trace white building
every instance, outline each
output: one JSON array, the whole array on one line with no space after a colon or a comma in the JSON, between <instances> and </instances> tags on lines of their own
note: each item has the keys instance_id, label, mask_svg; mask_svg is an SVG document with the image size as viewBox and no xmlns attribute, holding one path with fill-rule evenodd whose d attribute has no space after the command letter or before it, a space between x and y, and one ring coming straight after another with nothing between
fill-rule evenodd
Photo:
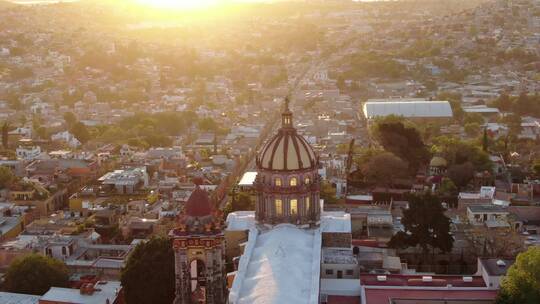
<instances>
[{"instance_id":1,"label":"white building","mask_svg":"<svg viewBox=\"0 0 540 304\"><path fill-rule=\"evenodd\" d=\"M31 138L32 136L32 129L28 127L19 127L9 132L9 135L16 135L25 138Z\"/></svg>"},{"instance_id":2,"label":"white building","mask_svg":"<svg viewBox=\"0 0 540 304\"><path fill-rule=\"evenodd\" d=\"M128 170L116 170L108 173L104 175L98 179L103 185L108 185L114 187L118 193L127 194L135 192L138 188L143 187L148 187L149 181L149 177L145 167L139 167Z\"/></svg>"},{"instance_id":3,"label":"white building","mask_svg":"<svg viewBox=\"0 0 540 304\"><path fill-rule=\"evenodd\" d=\"M509 212L505 209L499 206L495 205L472 205L467 207L467 217L470 223L474 225L485 225L490 228L505 227L510 227L507 219Z\"/></svg>"},{"instance_id":4,"label":"white building","mask_svg":"<svg viewBox=\"0 0 540 304\"><path fill-rule=\"evenodd\" d=\"M51 138L54 141L60 141L66 143L69 147L73 148L77 148L83 144L72 134L68 131L64 131L52 135Z\"/></svg>"},{"instance_id":5,"label":"white building","mask_svg":"<svg viewBox=\"0 0 540 304\"><path fill-rule=\"evenodd\" d=\"M32 160L38 157L41 153L41 149L39 146L25 147L19 146L16 150L16 154L18 159L28 160Z\"/></svg>"},{"instance_id":6,"label":"white building","mask_svg":"<svg viewBox=\"0 0 540 304\"><path fill-rule=\"evenodd\" d=\"M321 69L323 70L318 70L318 71L314 73L313 78L315 81L322 82L328 81L329 79L328 75L328 71L325 69Z\"/></svg>"},{"instance_id":7,"label":"white building","mask_svg":"<svg viewBox=\"0 0 540 304\"><path fill-rule=\"evenodd\" d=\"M394 115L409 118L440 119L449 119L453 117L452 109L448 101L432 101L420 99L403 99L371 99L364 103L363 108L363 114L366 119L372 119L378 117L385 117L390 115Z\"/></svg>"},{"instance_id":8,"label":"white building","mask_svg":"<svg viewBox=\"0 0 540 304\"><path fill-rule=\"evenodd\" d=\"M501 280L506 273L510 267L515 262L512 260L492 259L482 258L478 258L477 271L476 275L481 275L486 283L487 287L490 289L499 289Z\"/></svg>"}]
</instances>

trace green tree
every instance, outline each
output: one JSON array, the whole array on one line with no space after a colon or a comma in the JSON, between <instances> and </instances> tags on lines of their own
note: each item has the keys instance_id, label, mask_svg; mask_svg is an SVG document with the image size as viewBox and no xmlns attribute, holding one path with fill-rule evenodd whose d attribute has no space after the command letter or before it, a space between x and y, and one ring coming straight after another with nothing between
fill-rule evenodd
<instances>
[{"instance_id":1,"label":"green tree","mask_svg":"<svg viewBox=\"0 0 540 304\"><path fill-rule=\"evenodd\" d=\"M354 160L357 165L357 166L361 168L364 164L368 162L375 156L384 153L384 150L376 148L361 148L358 153L356 153ZM348 151L343 152L347 154ZM347 149L345 150L348 150L348 146Z\"/></svg>"},{"instance_id":2,"label":"green tree","mask_svg":"<svg viewBox=\"0 0 540 304\"><path fill-rule=\"evenodd\" d=\"M422 139L420 134L416 128L412 127L406 127L403 122L389 122L383 121L376 124L374 133L378 140L385 150L394 154L407 162L411 171L414 172L423 164L428 162L430 156L429 152Z\"/></svg>"},{"instance_id":3,"label":"green tree","mask_svg":"<svg viewBox=\"0 0 540 304\"><path fill-rule=\"evenodd\" d=\"M441 195L447 195L452 196L457 195L458 190L456 185L455 184L450 178L444 177L441 181L438 191Z\"/></svg>"},{"instance_id":4,"label":"green tree","mask_svg":"<svg viewBox=\"0 0 540 304\"><path fill-rule=\"evenodd\" d=\"M91 137L90 133L85 125L81 122L76 122L71 129L72 134L83 144L84 144L89 141Z\"/></svg>"},{"instance_id":5,"label":"green tree","mask_svg":"<svg viewBox=\"0 0 540 304\"><path fill-rule=\"evenodd\" d=\"M133 250L128 259L126 265L121 274L121 282L124 289L126 301L128 303L148 304L159 303L172 303L175 295L175 273L174 254L170 240L164 237L153 238L146 242L141 243Z\"/></svg>"},{"instance_id":6,"label":"green tree","mask_svg":"<svg viewBox=\"0 0 540 304\"><path fill-rule=\"evenodd\" d=\"M449 167L455 165L460 165L470 161L473 166L473 170L479 171L490 170L492 169L492 164L487 153L481 149L481 147L474 142L461 140L455 137L444 136L440 136L433 139L432 153L436 153L448 161Z\"/></svg>"},{"instance_id":7,"label":"green tree","mask_svg":"<svg viewBox=\"0 0 540 304\"><path fill-rule=\"evenodd\" d=\"M514 105L513 111L517 114L520 115L526 115L530 113L531 113L532 108L533 110L535 106L533 98L529 97L526 92L522 92L517 99Z\"/></svg>"},{"instance_id":8,"label":"green tree","mask_svg":"<svg viewBox=\"0 0 540 304\"><path fill-rule=\"evenodd\" d=\"M535 160L532 166L532 170L534 174L538 177L540 177L540 158Z\"/></svg>"},{"instance_id":9,"label":"green tree","mask_svg":"<svg viewBox=\"0 0 540 304\"><path fill-rule=\"evenodd\" d=\"M3 123L2 130L2 145L4 149L6 149L8 148L9 140L9 125L7 121Z\"/></svg>"},{"instance_id":10,"label":"green tree","mask_svg":"<svg viewBox=\"0 0 540 304\"><path fill-rule=\"evenodd\" d=\"M233 211L240 211L253 210L255 209L255 205L249 193L244 192L240 192L235 195L237 195L232 206Z\"/></svg>"},{"instance_id":11,"label":"green tree","mask_svg":"<svg viewBox=\"0 0 540 304\"><path fill-rule=\"evenodd\" d=\"M477 123L466 123L464 126L465 133L469 136L471 137L475 136L479 134L481 128L479 124Z\"/></svg>"},{"instance_id":12,"label":"green tree","mask_svg":"<svg viewBox=\"0 0 540 304\"><path fill-rule=\"evenodd\" d=\"M67 287L69 278L68 270L65 264L58 260L38 254L31 254L15 260L10 264L5 277L5 289L10 292L39 295L46 293L52 286L57 287Z\"/></svg>"},{"instance_id":13,"label":"green tree","mask_svg":"<svg viewBox=\"0 0 540 304\"><path fill-rule=\"evenodd\" d=\"M337 80L337 84L336 84L338 88L342 91L344 91L346 88L345 80L343 76L339 75L341 76L338 76Z\"/></svg>"},{"instance_id":14,"label":"green tree","mask_svg":"<svg viewBox=\"0 0 540 304\"><path fill-rule=\"evenodd\" d=\"M330 182L326 181L321 182L320 198L324 200L325 204L333 204L337 203L336 190L334 186L330 183Z\"/></svg>"},{"instance_id":15,"label":"green tree","mask_svg":"<svg viewBox=\"0 0 540 304\"><path fill-rule=\"evenodd\" d=\"M205 131L212 131L217 130L218 126L214 119L208 117L202 119L198 122L198 126L200 130Z\"/></svg>"},{"instance_id":16,"label":"green tree","mask_svg":"<svg viewBox=\"0 0 540 304\"><path fill-rule=\"evenodd\" d=\"M453 114L454 119L461 122L465 114L461 105L462 103L462 98L461 94L457 93L447 92L440 92L436 97L437 100L448 100L451 106Z\"/></svg>"},{"instance_id":17,"label":"green tree","mask_svg":"<svg viewBox=\"0 0 540 304\"><path fill-rule=\"evenodd\" d=\"M40 127L36 130L36 132L39 138L43 139L47 139L48 137L48 133L47 128L46 128L42 126Z\"/></svg>"},{"instance_id":18,"label":"green tree","mask_svg":"<svg viewBox=\"0 0 540 304\"><path fill-rule=\"evenodd\" d=\"M496 302L498 304L533 304L540 303L540 247L531 246L524 252L520 253L517 257L516 261L509 269L505 277L503 278Z\"/></svg>"},{"instance_id":19,"label":"green tree","mask_svg":"<svg viewBox=\"0 0 540 304\"><path fill-rule=\"evenodd\" d=\"M164 135L158 134L151 134L148 136L144 137L145 142L151 147L168 147L172 145L172 139L169 137Z\"/></svg>"},{"instance_id":20,"label":"green tree","mask_svg":"<svg viewBox=\"0 0 540 304\"><path fill-rule=\"evenodd\" d=\"M374 156L360 168L364 177L370 182L387 187L392 187L396 178L404 177L407 176L407 164L398 157L391 153L387 152L382 153Z\"/></svg>"},{"instance_id":21,"label":"green tree","mask_svg":"<svg viewBox=\"0 0 540 304\"><path fill-rule=\"evenodd\" d=\"M464 123L466 124L475 123L479 124L479 125L484 123L484 118L478 113L466 113L464 117Z\"/></svg>"},{"instance_id":22,"label":"green tree","mask_svg":"<svg viewBox=\"0 0 540 304\"><path fill-rule=\"evenodd\" d=\"M508 124L507 125L509 129L509 136L513 137L517 137L520 134L522 130L521 123L522 123L522 119L520 115L514 114L509 114L511 115L506 115L502 118L502 122L506 124Z\"/></svg>"},{"instance_id":23,"label":"green tree","mask_svg":"<svg viewBox=\"0 0 540 304\"><path fill-rule=\"evenodd\" d=\"M462 164L457 164L450 166L447 172L448 176L455 185L460 189L467 186L474 176L474 167L471 162L467 162Z\"/></svg>"},{"instance_id":24,"label":"green tree","mask_svg":"<svg viewBox=\"0 0 540 304\"><path fill-rule=\"evenodd\" d=\"M11 169L5 166L0 166L0 188L6 188L10 186L13 181L14 181L15 177L12 172Z\"/></svg>"},{"instance_id":25,"label":"green tree","mask_svg":"<svg viewBox=\"0 0 540 304\"><path fill-rule=\"evenodd\" d=\"M513 105L511 100L507 93L501 93L501 94L497 99L493 101L493 105L497 107L499 110L504 111L511 111Z\"/></svg>"},{"instance_id":26,"label":"green tree","mask_svg":"<svg viewBox=\"0 0 540 304\"><path fill-rule=\"evenodd\" d=\"M450 219L444 214L444 210L438 197L430 192L418 194L412 194L408 196L409 208L403 211L402 223L404 227L404 231L400 231L392 237L388 245L392 248L406 248L419 246L426 257L430 249L434 250L437 249L443 252L449 252L453 246L453 238L450 234Z\"/></svg>"},{"instance_id":27,"label":"green tree","mask_svg":"<svg viewBox=\"0 0 540 304\"><path fill-rule=\"evenodd\" d=\"M64 113L63 117L68 127L69 128L73 127L77 121L77 118L74 113L70 112L65 112L67 113Z\"/></svg>"},{"instance_id":28,"label":"green tree","mask_svg":"<svg viewBox=\"0 0 540 304\"><path fill-rule=\"evenodd\" d=\"M483 131L482 146L482 150L485 152L487 152L489 148L489 139L487 131L487 128L484 128Z\"/></svg>"}]
</instances>

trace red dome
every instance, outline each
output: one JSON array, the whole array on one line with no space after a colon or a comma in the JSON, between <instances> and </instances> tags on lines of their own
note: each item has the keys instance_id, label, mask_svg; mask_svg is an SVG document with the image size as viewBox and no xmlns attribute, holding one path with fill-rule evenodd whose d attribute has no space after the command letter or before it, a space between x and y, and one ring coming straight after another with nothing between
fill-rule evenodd
<instances>
[{"instance_id":1,"label":"red dome","mask_svg":"<svg viewBox=\"0 0 540 304\"><path fill-rule=\"evenodd\" d=\"M208 196L208 193L204 190L197 186L190 196L186 203L185 207L186 213L189 216L201 217L204 216L211 215L213 210L212 205Z\"/></svg>"}]
</instances>

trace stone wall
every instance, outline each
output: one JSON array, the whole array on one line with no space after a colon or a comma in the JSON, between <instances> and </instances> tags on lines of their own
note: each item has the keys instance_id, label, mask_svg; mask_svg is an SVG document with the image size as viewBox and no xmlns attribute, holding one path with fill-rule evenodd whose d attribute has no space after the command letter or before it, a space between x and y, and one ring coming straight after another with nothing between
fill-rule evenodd
<instances>
[{"instance_id":1,"label":"stone wall","mask_svg":"<svg viewBox=\"0 0 540 304\"><path fill-rule=\"evenodd\" d=\"M322 233L322 247L327 247L350 248L351 246L352 237L351 233Z\"/></svg>"}]
</instances>

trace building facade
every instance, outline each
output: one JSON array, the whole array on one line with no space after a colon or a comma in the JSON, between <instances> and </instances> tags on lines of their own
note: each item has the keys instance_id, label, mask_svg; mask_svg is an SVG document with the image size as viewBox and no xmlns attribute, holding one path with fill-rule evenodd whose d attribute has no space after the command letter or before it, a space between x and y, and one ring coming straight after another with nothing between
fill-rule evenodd
<instances>
[{"instance_id":1,"label":"building facade","mask_svg":"<svg viewBox=\"0 0 540 304\"><path fill-rule=\"evenodd\" d=\"M201 303L216 304L225 303L226 295L225 250L225 241L222 229L223 223L221 215L213 208L207 193L197 185L185 205L185 209L179 217L176 228L168 234L173 240L173 247L175 255L176 293L174 304L188 304Z\"/></svg>"}]
</instances>

